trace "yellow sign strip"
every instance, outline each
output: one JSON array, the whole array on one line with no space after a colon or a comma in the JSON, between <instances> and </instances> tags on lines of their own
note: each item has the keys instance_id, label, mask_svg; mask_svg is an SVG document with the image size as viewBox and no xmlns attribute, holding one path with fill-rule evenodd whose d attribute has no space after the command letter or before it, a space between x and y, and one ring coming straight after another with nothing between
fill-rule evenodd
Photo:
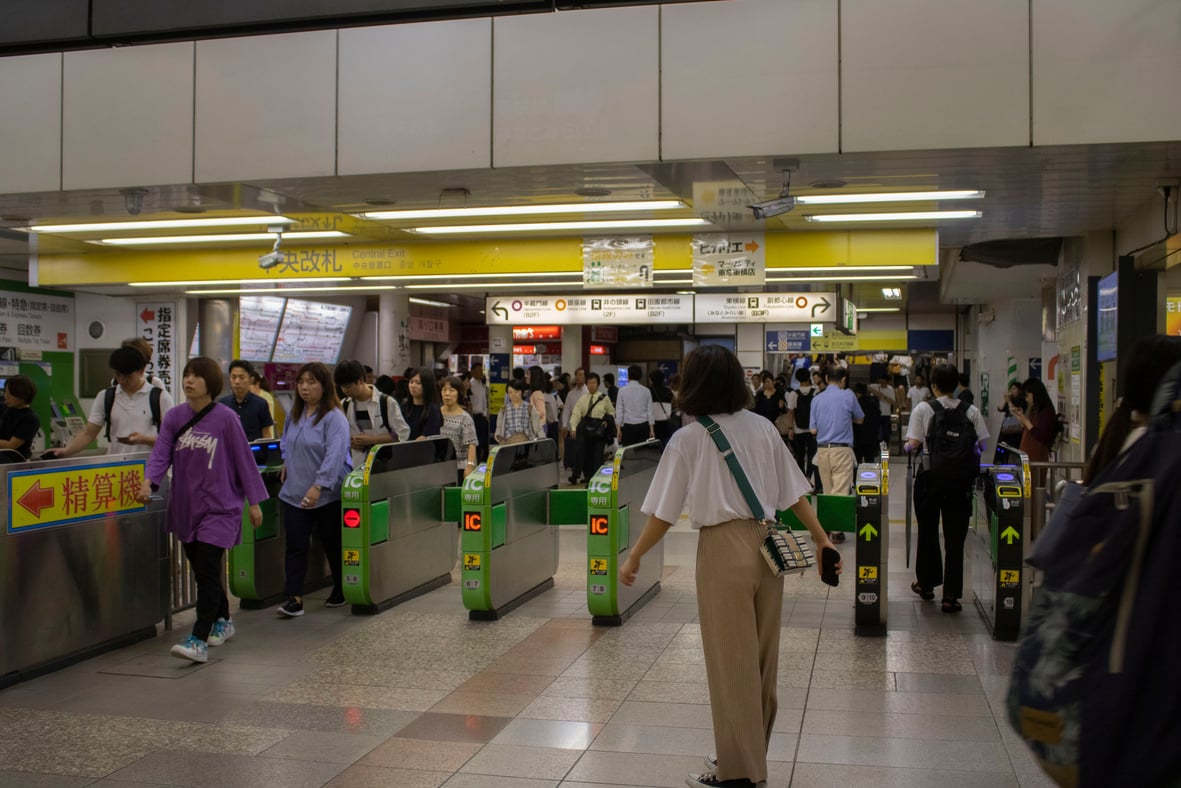
<instances>
[{"instance_id":1,"label":"yellow sign strip","mask_svg":"<svg viewBox=\"0 0 1181 788\"><path fill-rule=\"evenodd\" d=\"M141 510L145 507L136 499L142 485L145 462L117 462L84 466L49 472L45 471L9 472L9 512L8 533L81 521L124 512Z\"/></svg>"}]
</instances>

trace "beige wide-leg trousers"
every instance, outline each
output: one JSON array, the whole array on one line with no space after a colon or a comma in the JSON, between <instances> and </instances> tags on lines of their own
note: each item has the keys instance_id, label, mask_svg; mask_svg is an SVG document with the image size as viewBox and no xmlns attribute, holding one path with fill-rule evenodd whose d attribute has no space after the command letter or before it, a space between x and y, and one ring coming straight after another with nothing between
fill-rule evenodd
<instances>
[{"instance_id":1,"label":"beige wide-leg trousers","mask_svg":"<svg viewBox=\"0 0 1181 788\"><path fill-rule=\"evenodd\" d=\"M759 551L767 528L753 520L738 520L700 528L696 565L697 597L718 762L717 778L723 780L747 778L757 783L767 779L767 748L777 710L777 673L784 579L774 576Z\"/></svg>"}]
</instances>

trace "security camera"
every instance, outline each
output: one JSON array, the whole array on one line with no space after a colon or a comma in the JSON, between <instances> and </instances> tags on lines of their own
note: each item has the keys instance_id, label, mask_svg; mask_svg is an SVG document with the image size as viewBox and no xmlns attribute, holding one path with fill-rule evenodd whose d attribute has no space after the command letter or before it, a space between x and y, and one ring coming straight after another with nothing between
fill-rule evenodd
<instances>
[{"instance_id":1,"label":"security camera","mask_svg":"<svg viewBox=\"0 0 1181 788\"><path fill-rule=\"evenodd\" d=\"M144 199L148 193L146 189L129 188L121 190L125 200L125 207L128 214L135 216L139 215L142 211L144 203Z\"/></svg>"},{"instance_id":2,"label":"security camera","mask_svg":"<svg viewBox=\"0 0 1181 788\"><path fill-rule=\"evenodd\" d=\"M275 250L262 255L258 258L259 268L266 270L276 267L284 262L284 253L279 250Z\"/></svg>"},{"instance_id":3,"label":"security camera","mask_svg":"<svg viewBox=\"0 0 1181 788\"><path fill-rule=\"evenodd\" d=\"M788 196L783 196L775 199L748 205L752 210L756 220L762 220L783 214L793 210L796 204L796 197Z\"/></svg>"}]
</instances>

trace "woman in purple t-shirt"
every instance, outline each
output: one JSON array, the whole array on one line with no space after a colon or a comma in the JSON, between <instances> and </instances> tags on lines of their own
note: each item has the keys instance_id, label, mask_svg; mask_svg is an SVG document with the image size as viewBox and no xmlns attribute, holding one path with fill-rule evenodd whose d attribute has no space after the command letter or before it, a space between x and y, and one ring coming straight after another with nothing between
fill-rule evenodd
<instances>
[{"instance_id":1,"label":"woman in purple t-shirt","mask_svg":"<svg viewBox=\"0 0 1181 788\"><path fill-rule=\"evenodd\" d=\"M189 638L171 649L171 655L202 663L208 660L207 646L219 646L235 634L223 581L222 562L225 550L240 543L243 500L249 501L249 518L255 528L263 522L259 503L269 497L236 412L212 400L220 393L224 379L218 363L209 358L196 356L183 369L183 387L187 405L171 408L164 416L155 446L147 463L139 499L146 502L163 481L170 466L174 469L168 504L167 527L181 542L197 584L197 619Z\"/></svg>"}]
</instances>

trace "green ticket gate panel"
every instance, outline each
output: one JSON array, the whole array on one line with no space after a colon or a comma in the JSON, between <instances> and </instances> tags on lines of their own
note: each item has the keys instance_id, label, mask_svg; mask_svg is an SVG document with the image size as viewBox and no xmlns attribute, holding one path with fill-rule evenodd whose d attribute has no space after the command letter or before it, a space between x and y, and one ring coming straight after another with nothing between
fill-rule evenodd
<instances>
[{"instance_id":1,"label":"green ticket gate panel","mask_svg":"<svg viewBox=\"0 0 1181 788\"><path fill-rule=\"evenodd\" d=\"M456 560L458 539L455 521L445 518L445 489L455 482L455 453L449 439L440 436L425 440L373 446L364 465L347 475L342 491L342 559L344 596L356 614L373 614L449 583Z\"/></svg>"},{"instance_id":2,"label":"green ticket gate panel","mask_svg":"<svg viewBox=\"0 0 1181 788\"><path fill-rule=\"evenodd\" d=\"M285 541L282 523L283 503L277 498L282 485L280 478L283 465L279 439L261 439L250 443L250 447L270 497L259 505L263 513L263 523L256 529L250 525L248 511L243 513L241 543L229 551L228 564L229 592L240 599L243 609L257 609L273 605L285 599ZM331 585L331 575L319 537L313 534L308 555L308 568L304 586L305 593Z\"/></svg>"},{"instance_id":3,"label":"green ticket gate panel","mask_svg":"<svg viewBox=\"0 0 1181 788\"><path fill-rule=\"evenodd\" d=\"M881 461L877 464L861 464L857 471L855 481L857 530L855 534L856 584L854 601L855 609L855 633L859 635L884 636L887 630L887 595L889 530L888 507L888 453L883 449Z\"/></svg>"},{"instance_id":4,"label":"green ticket gate panel","mask_svg":"<svg viewBox=\"0 0 1181 788\"><path fill-rule=\"evenodd\" d=\"M612 461L603 465L587 485L588 558L587 601L595 625L618 626L659 592L664 565L663 539L645 555L634 584L629 587L618 583L619 564L624 561L642 532L645 520L639 509L649 488L662 453L659 440L618 448Z\"/></svg>"},{"instance_id":5,"label":"green ticket gate panel","mask_svg":"<svg viewBox=\"0 0 1181 788\"><path fill-rule=\"evenodd\" d=\"M548 524L549 491L557 489L560 470L555 442L549 438L535 441L493 447L487 462L470 474L464 483L461 530L462 578L462 598L471 620L494 620L553 586L553 577L558 565L558 528Z\"/></svg>"},{"instance_id":6,"label":"green ticket gate panel","mask_svg":"<svg viewBox=\"0 0 1181 788\"><path fill-rule=\"evenodd\" d=\"M1002 465L986 467L978 482L967 545L969 580L974 603L995 640L1017 640L1029 595L1025 591L1024 546L1028 538L1028 467L1023 463L1019 465Z\"/></svg>"}]
</instances>

